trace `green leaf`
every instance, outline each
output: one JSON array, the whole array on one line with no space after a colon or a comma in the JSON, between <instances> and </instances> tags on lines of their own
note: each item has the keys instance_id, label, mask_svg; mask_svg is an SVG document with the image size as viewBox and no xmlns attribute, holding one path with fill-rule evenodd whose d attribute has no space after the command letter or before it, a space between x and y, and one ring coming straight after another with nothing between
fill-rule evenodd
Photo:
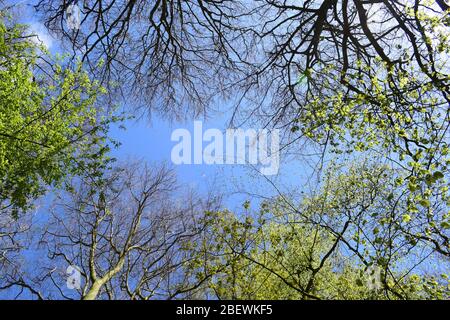
<instances>
[{"instance_id":1,"label":"green leaf","mask_svg":"<svg viewBox=\"0 0 450 320\"><path fill-rule=\"evenodd\" d=\"M443 222L439 225L444 229L450 229L450 222L446 221Z\"/></svg>"},{"instance_id":2,"label":"green leaf","mask_svg":"<svg viewBox=\"0 0 450 320\"><path fill-rule=\"evenodd\" d=\"M433 177L436 181L437 180L444 178L444 174L442 172L438 171L437 171L433 173Z\"/></svg>"},{"instance_id":3,"label":"green leaf","mask_svg":"<svg viewBox=\"0 0 450 320\"><path fill-rule=\"evenodd\" d=\"M409 214L406 214L402 215L402 220L404 223L408 223L411 219L411 216Z\"/></svg>"},{"instance_id":4,"label":"green leaf","mask_svg":"<svg viewBox=\"0 0 450 320\"><path fill-rule=\"evenodd\" d=\"M429 208L430 206L430 201L426 199L421 199L419 202L419 204L425 208Z\"/></svg>"}]
</instances>

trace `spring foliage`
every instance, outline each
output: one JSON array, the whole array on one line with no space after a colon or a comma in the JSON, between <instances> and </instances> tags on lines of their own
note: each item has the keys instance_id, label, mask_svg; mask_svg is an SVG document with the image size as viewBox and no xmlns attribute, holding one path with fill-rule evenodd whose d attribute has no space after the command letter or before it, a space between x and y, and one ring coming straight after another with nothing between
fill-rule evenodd
<instances>
[{"instance_id":1,"label":"spring foliage","mask_svg":"<svg viewBox=\"0 0 450 320\"><path fill-rule=\"evenodd\" d=\"M10 26L5 20L0 22L0 203L2 209L9 208L15 216L19 211L27 208L32 200L43 194L46 186L59 186L68 175L76 174L90 163L101 161L106 151L105 135L110 119L101 116L102 110L94 106L98 95L103 93L103 89L78 66L73 69L54 63L51 75L39 71L39 57L43 55L50 58L27 33L26 27L17 24Z\"/></svg>"}]
</instances>

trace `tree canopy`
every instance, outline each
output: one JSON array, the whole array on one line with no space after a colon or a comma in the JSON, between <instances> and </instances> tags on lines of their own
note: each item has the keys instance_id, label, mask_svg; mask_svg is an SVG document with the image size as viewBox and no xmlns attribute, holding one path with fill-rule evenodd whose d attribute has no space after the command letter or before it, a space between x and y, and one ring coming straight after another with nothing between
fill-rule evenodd
<instances>
[{"instance_id":1,"label":"tree canopy","mask_svg":"<svg viewBox=\"0 0 450 320\"><path fill-rule=\"evenodd\" d=\"M59 186L65 177L80 172L87 166L102 159L107 149L105 142L109 119L102 118L102 109L95 105L96 97L104 91L96 81L91 81L87 73L78 65L73 68L63 67L55 62L52 68L53 73L49 75L39 71L39 55L46 55L32 39L25 26L10 23L3 20L0 24L0 143L0 207L2 211L10 210L14 216L21 210L26 210L31 201L44 193L46 186Z\"/></svg>"},{"instance_id":2,"label":"tree canopy","mask_svg":"<svg viewBox=\"0 0 450 320\"><path fill-rule=\"evenodd\" d=\"M450 152L450 2L443 0L175 0L102 0L70 1L40 0L32 3L37 17L58 42L61 56L52 54L39 44L28 27L19 23L0 0L0 294L41 299L351 299L450 299ZM126 162L115 165L110 148L120 146L108 133L111 124L133 116L157 115L175 121L198 117L226 116L227 127L250 125L282 131L280 151L306 164L291 170L308 171L308 177L289 191L278 187L276 180L266 179L277 194L256 196L253 190L245 190L242 208L226 209L221 191L211 187L206 195L179 187L174 171L166 165ZM30 211L51 188L56 199L44 220L36 223ZM81 283L71 292L65 282L67 265L79 274ZM21 254L26 250L44 253L30 271ZM74 5L81 9L80 26L67 23L67 10Z\"/></svg>"}]
</instances>

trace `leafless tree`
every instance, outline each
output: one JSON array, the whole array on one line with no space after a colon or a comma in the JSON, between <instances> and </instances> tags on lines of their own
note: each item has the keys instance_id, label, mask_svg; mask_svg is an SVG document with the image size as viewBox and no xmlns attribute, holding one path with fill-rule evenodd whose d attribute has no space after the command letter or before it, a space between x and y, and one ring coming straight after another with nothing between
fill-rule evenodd
<instances>
[{"instance_id":1,"label":"leafless tree","mask_svg":"<svg viewBox=\"0 0 450 320\"><path fill-rule=\"evenodd\" d=\"M205 221L202 216L204 210L211 209L218 204L216 200L200 200L190 192L182 197L173 172L165 166L155 167L132 164L122 168L116 168L99 178L88 177L74 181L73 191L61 196L40 232L39 244L35 249L46 257L34 263L33 270L26 275L27 282L15 274L10 275L2 289L6 290L14 286L22 289L26 284L38 298L55 299L164 299L187 295L201 285L201 281L192 278L185 266L191 258L183 247L196 241L203 230ZM67 279L76 281L72 284L66 284ZM66 272L74 273L72 279Z\"/></svg>"},{"instance_id":2,"label":"leafless tree","mask_svg":"<svg viewBox=\"0 0 450 320\"><path fill-rule=\"evenodd\" d=\"M28 278L23 271L25 261L22 252L29 247L32 239L30 232L33 226L33 215L29 214L13 217L10 212L4 210L0 216L0 291L7 291L10 293L9 298L14 298L23 294L30 294L39 299L43 298L38 292L33 289L32 283L28 283Z\"/></svg>"},{"instance_id":3,"label":"leafless tree","mask_svg":"<svg viewBox=\"0 0 450 320\"><path fill-rule=\"evenodd\" d=\"M232 76L235 66L233 61L236 54L230 44L242 6L240 1L188 0L169 1L165 0L145 1L100 0L90 1L53 1L41 0L35 6L42 15L49 30L60 37L72 53L90 68L91 72L113 91L117 89L129 100L133 96L138 106L145 102L145 111L159 110L166 116L175 116L196 115L204 111L217 94L223 94L223 90L217 84ZM81 11L81 24L79 29L74 29L66 23L66 12L70 5L77 5ZM100 60L105 63L99 67Z\"/></svg>"}]
</instances>

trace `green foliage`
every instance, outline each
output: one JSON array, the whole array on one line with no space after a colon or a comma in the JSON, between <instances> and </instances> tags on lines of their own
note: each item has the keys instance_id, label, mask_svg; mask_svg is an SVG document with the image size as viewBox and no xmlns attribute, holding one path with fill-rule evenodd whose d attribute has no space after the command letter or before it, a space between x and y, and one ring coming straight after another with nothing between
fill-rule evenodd
<instances>
[{"instance_id":1,"label":"green foliage","mask_svg":"<svg viewBox=\"0 0 450 320\"><path fill-rule=\"evenodd\" d=\"M297 131L317 142L330 145L333 152L338 155L376 150L394 165L404 170L399 180L407 192L412 212L418 206L428 208L432 197L439 195L442 202L448 202L450 195L448 191L449 163L448 123L450 119L449 108L449 93L450 77L447 60L450 51L449 40L449 33L441 30L448 30L446 15L432 14L409 8L407 14L419 23L428 49L414 53L415 57L411 59L409 50L400 46L394 51L399 57L395 62L376 56L356 59L355 63L343 69L341 63L329 64L316 73L316 89L305 97L306 103L300 107L292 127L293 132Z\"/></svg>"},{"instance_id":2,"label":"green foliage","mask_svg":"<svg viewBox=\"0 0 450 320\"><path fill-rule=\"evenodd\" d=\"M228 211L208 212L206 218L208 226L204 240L193 247L185 248L193 258L187 268L195 274L197 280L206 279L208 283L206 292L211 292L220 299L447 299L450 295L449 279L424 272L414 273L417 267L413 261L421 255L427 255L428 266L439 265L440 257L435 255L431 259L428 239L423 239L418 231L432 222L416 224L421 219L409 213L408 202L402 203L403 191L397 184L397 171L387 166L381 166L364 160L347 166L331 164L317 192L303 196L297 204L283 196L261 204L258 212L251 211L248 201L244 202L244 213L233 213ZM439 232L431 230L428 237L438 239ZM435 220L446 219L441 212L436 211ZM379 274L369 273L370 267L379 268ZM420 210L426 211L430 208L426 206Z\"/></svg>"},{"instance_id":3,"label":"green foliage","mask_svg":"<svg viewBox=\"0 0 450 320\"><path fill-rule=\"evenodd\" d=\"M110 120L109 116L102 115L103 111L94 105L98 95L105 92L96 81L92 82L79 64L74 70L55 64L53 68L54 73L49 76L39 71L39 55L46 55L26 34L26 27L15 24L10 26L4 19L0 24L0 201L1 209L10 208L14 216L21 210L27 209L31 201L44 193L46 186L59 186L68 175L75 174L89 165L103 162L108 149L105 136Z\"/></svg>"}]
</instances>

